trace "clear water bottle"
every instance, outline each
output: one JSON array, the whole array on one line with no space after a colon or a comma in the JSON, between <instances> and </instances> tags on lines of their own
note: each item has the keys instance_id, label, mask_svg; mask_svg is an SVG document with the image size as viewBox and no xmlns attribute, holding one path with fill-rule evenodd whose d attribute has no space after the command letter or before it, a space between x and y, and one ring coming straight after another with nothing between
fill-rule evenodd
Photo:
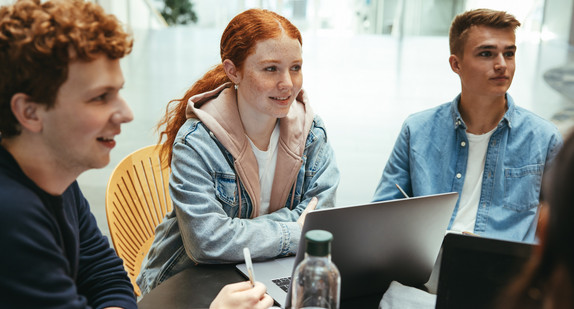
<instances>
[{"instance_id":1,"label":"clear water bottle","mask_svg":"<svg viewBox=\"0 0 574 309\"><path fill-rule=\"evenodd\" d=\"M292 308L298 309L319 308L338 309L340 304L340 286L341 280L339 271L332 261L330 256L331 244L333 237L330 232L322 230L312 230L305 233L306 247L305 259L296 267L293 278L292 297Z\"/></svg>"}]
</instances>

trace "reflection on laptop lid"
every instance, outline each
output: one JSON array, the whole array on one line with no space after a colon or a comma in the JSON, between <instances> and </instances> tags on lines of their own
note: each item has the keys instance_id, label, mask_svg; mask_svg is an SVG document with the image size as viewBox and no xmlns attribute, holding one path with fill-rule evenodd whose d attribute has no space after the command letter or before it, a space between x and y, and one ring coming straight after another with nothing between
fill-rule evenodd
<instances>
[{"instance_id":1,"label":"reflection on laptop lid","mask_svg":"<svg viewBox=\"0 0 574 309\"><path fill-rule=\"evenodd\" d=\"M442 245L442 257L438 285L436 309L453 308L492 308L493 304L501 291L509 284L520 271L530 256L533 245L524 243L500 240L489 238L456 234L447 234Z\"/></svg>"},{"instance_id":2,"label":"reflection on laptop lid","mask_svg":"<svg viewBox=\"0 0 574 309\"><path fill-rule=\"evenodd\" d=\"M341 303L348 299L375 294L382 295L391 281L396 280L404 284L421 286L428 280L458 197L457 193L442 194L358 205L317 210L308 213L302 231L303 236L308 230L319 229L327 230L333 234L331 257L341 272ZM304 258L305 242L302 235L296 257L278 259L270 262L291 263L291 268L289 272L269 274L261 268L264 263L253 263L256 280L263 282L268 288L269 293L279 305L288 307L290 303L290 293L285 293L281 296L274 296L271 291L276 284L266 279L290 276L298 263ZM268 269L281 268L272 266L264 266ZM245 268L240 263L238 269Z\"/></svg>"}]
</instances>

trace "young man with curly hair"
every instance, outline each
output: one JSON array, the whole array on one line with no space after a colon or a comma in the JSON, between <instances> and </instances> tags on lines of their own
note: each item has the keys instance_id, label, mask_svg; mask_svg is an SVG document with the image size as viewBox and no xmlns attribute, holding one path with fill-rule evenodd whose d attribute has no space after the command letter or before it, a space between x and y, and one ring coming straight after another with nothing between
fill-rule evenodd
<instances>
[{"instance_id":1,"label":"young man with curly hair","mask_svg":"<svg viewBox=\"0 0 574 309\"><path fill-rule=\"evenodd\" d=\"M119 61L131 51L133 41L115 17L107 14L96 4L79 0L21 0L12 5L0 7L0 124L0 244L5 250L0 257L0 288L3 292L0 302L0 308L137 308L133 288L119 258L101 233L76 180L81 173L92 168L100 168L109 164L109 155L122 124L133 120L132 112L119 93L124 83ZM211 304L211 308L269 308L273 302L264 285L257 281L254 288L249 282L239 282L225 286Z\"/></svg>"},{"instance_id":2,"label":"young man with curly hair","mask_svg":"<svg viewBox=\"0 0 574 309\"><path fill-rule=\"evenodd\" d=\"M119 60L131 51L132 40L115 17L104 13L102 8L93 3L80 1L37 1L25 0L0 8L0 165L0 243L4 252L0 257L0 308L137 308L133 290L122 263L100 231L76 180L81 173L92 168L101 168L108 164L111 149L115 146L114 137L119 134L121 125L132 120L132 112L119 94L124 82Z\"/></svg>"}]
</instances>

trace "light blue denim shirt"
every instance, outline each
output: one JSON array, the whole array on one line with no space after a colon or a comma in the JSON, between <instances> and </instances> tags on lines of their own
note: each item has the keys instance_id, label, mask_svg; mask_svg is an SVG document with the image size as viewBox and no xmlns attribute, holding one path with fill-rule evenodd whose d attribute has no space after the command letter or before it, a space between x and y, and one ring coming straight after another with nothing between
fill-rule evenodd
<instances>
[{"instance_id":1,"label":"light blue denim shirt","mask_svg":"<svg viewBox=\"0 0 574 309\"><path fill-rule=\"evenodd\" d=\"M210 130L198 119L188 119L179 131L173 147L172 174L170 180L170 191L175 210L168 214L157 228L154 242L144 262L137 283L144 295L160 283L186 268L199 263L235 263L243 260L243 247L250 248L253 258L259 260L295 254L298 247L301 230L296 220L314 195L319 201L317 208L333 207L335 203L335 195L339 180L339 173L332 148L328 142L325 128L321 118L315 116L305 143L301 166L296 177L295 188L291 192L283 208L272 213L249 219L253 210L253 204L241 182L242 207L238 207L237 180L233 157L221 144Z\"/></svg>"},{"instance_id":2,"label":"light blue denim shirt","mask_svg":"<svg viewBox=\"0 0 574 309\"><path fill-rule=\"evenodd\" d=\"M530 242L534 241L541 184L543 172L554 157L562 144L562 138L554 125L529 111L515 105L511 96L506 94L508 109L490 139L486 155L482 185L474 232L479 235L502 239ZM460 95L451 102L409 116L405 122L388 161L374 196L375 201L398 199L404 197L394 184L399 184L409 196L421 196L455 191L461 194L464 182L468 155L468 139L466 133L467 128L458 110ZM458 213L458 201L449 223L449 229Z\"/></svg>"}]
</instances>

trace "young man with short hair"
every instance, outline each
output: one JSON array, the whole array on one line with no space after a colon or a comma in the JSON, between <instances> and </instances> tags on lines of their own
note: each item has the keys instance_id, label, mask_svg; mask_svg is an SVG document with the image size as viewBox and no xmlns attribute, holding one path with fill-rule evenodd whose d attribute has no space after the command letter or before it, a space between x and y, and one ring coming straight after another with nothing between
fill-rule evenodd
<instances>
[{"instance_id":1,"label":"young man with short hair","mask_svg":"<svg viewBox=\"0 0 574 309\"><path fill-rule=\"evenodd\" d=\"M456 16L451 26L449 38L451 53L449 61L452 70L459 75L461 82L461 93L451 102L409 116L404 123L374 196L375 201L396 199L404 197L394 184L400 185L409 196L420 196L454 191L460 194L448 228L459 232L466 231L485 236L518 241L534 242L542 174L562 144L562 139L556 127L549 122L516 105L507 91L511 84L515 69L515 30L520 24L513 16L504 12L485 9L476 9Z\"/></svg>"}]
</instances>

